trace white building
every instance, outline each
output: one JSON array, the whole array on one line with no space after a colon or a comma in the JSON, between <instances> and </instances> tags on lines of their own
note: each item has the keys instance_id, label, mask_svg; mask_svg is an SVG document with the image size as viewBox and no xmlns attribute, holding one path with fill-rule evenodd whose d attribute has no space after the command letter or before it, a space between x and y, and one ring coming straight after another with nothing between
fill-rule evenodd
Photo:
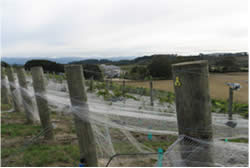
<instances>
[{"instance_id":1,"label":"white building","mask_svg":"<svg viewBox=\"0 0 250 168\"><path fill-rule=\"evenodd\" d=\"M113 78L120 77L121 73L121 70L119 66L112 65L108 65L102 64L100 66L104 73L104 75L108 77L109 78Z\"/></svg>"}]
</instances>

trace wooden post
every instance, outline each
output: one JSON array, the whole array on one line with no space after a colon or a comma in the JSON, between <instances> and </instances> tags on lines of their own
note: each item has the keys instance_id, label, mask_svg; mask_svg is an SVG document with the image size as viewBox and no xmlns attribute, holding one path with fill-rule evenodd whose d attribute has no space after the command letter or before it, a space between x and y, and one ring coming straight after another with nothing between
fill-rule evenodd
<instances>
[{"instance_id":1,"label":"wooden post","mask_svg":"<svg viewBox=\"0 0 250 168\"><path fill-rule=\"evenodd\" d=\"M228 102L229 100L228 104L229 102L228 107L228 114L229 120L233 120L232 106L233 104L233 90L230 86L229 88L229 98Z\"/></svg>"},{"instance_id":2,"label":"wooden post","mask_svg":"<svg viewBox=\"0 0 250 168\"><path fill-rule=\"evenodd\" d=\"M10 86L10 89L12 97L14 108L15 111L17 112L21 112L21 108L18 103L18 97L19 97L16 85L14 76L12 67L8 67L7 69L6 67L6 70ZM15 91L16 93L16 94L14 93Z\"/></svg>"},{"instance_id":3,"label":"wooden post","mask_svg":"<svg viewBox=\"0 0 250 168\"><path fill-rule=\"evenodd\" d=\"M53 79L56 83L56 74L53 70L53 76L52 74L53 78Z\"/></svg>"},{"instance_id":4,"label":"wooden post","mask_svg":"<svg viewBox=\"0 0 250 168\"><path fill-rule=\"evenodd\" d=\"M80 150L80 160L85 161L85 166L97 167L97 164L96 147L92 128L89 119L88 121L88 116L89 110L87 102L87 97L85 89L85 85L84 81L83 70L81 65L67 65L66 67L65 65L65 70L67 77L67 82L68 84L70 97L72 106L79 109L79 111L73 113L74 115L74 119ZM82 119L81 116L85 116ZM79 113L79 115L76 114Z\"/></svg>"},{"instance_id":5,"label":"wooden post","mask_svg":"<svg viewBox=\"0 0 250 168\"><path fill-rule=\"evenodd\" d=\"M109 80L108 82L108 79L106 79L105 84L107 91L109 89L108 84Z\"/></svg>"},{"instance_id":6,"label":"wooden post","mask_svg":"<svg viewBox=\"0 0 250 168\"><path fill-rule=\"evenodd\" d=\"M186 62L172 65L173 70L174 84L175 91L176 97L176 105L178 124L179 130L179 134L182 134L197 138L206 139L212 139L212 121L210 107L210 97L208 81L208 68L207 61L195 61L193 62Z\"/></svg>"},{"instance_id":7,"label":"wooden post","mask_svg":"<svg viewBox=\"0 0 250 168\"><path fill-rule=\"evenodd\" d=\"M10 104L10 101L8 93L6 78L5 72L5 68L3 66L1 69L1 103L4 104Z\"/></svg>"},{"instance_id":8,"label":"wooden post","mask_svg":"<svg viewBox=\"0 0 250 168\"><path fill-rule=\"evenodd\" d=\"M212 141L213 134L212 129L212 120L210 108L210 96L209 92L208 71L208 61L194 61L192 62L187 62L175 64L172 65L173 80L174 84L176 99L176 106L178 126L179 134L194 138L208 141ZM203 143L193 143L194 145L190 145L190 140L189 143L184 142L181 147L182 152L181 156L186 164L185 166L197 166L197 163L200 163L200 166L211 166L213 163L213 161L210 150L210 145L206 145ZM206 149L199 151L201 152L191 153L192 150L195 150L194 147L201 147ZM185 160L187 156L185 151L190 151L191 155L189 160Z\"/></svg>"},{"instance_id":9,"label":"wooden post","mask_svg":"<svg viewBox=\"0 0 250 168\"><path fill-rule=\"evenodd\" d=\"M123 96L125 96L125 80L123 80L122 91Z\"/></svg>"},{"instance_id":10,"label":"wooden post","mask_svg":"<svg viewBox=\"0 0 250 168\"><path fill-rule=\"evenodd\" d=\"M90 83L90 90L92 93L93 89L93 76L91 76Z\"/></svg>"},{"instance_id":11,"label":"wooden post","mask_svg":"<svg viewBox=\"0 0 250 168\"><path fill-rule=\"evenodd\" d=\"M110 88L112 91L113 85L112 79L111 77L110 84Z\"/></svg>"},{"instance_id":12,"label":"wooden post","mask_svg":"<svg viewBox=\"0 0 250 168\"><path fill-rule=\"evenodd\" d=\"M35 93L36 100L38 108L38 110L41 122L43 129L44 129L48 130L45 132L45 139L50 140L54 139L52 124L50 120L50 112L46 95L46 88L44 75L42 67L32 67L31 69L33 84L34 89Z\"/></svg>"},{"instance_id":13,"label":"wooden post","mask_svg":"<svg viewBox=\"0 0 250 168\"><path fill-rule=\"evenodd\" d=\"M150 98L151 106L155 105L154 104L153 99L153 83L151 79L150 81Z\"/></svg>"},{"instance_id":14,"label":"wooden post","mask_svg":"<svg viewBox=\"0 0 250 168\"><path fill-rule=\"evenodd\" d=\"M22 99L25 111L27 120L27 123L30 124L34 123L36 121L34 117L34 110L32 100L30 96L27 92L28 88L26 78L25 72L24 68L20 67L21 68L17 68L17 75L19 83L19 84L21 88L20 92L21 92Z\"/></svg>"}]
</instances>

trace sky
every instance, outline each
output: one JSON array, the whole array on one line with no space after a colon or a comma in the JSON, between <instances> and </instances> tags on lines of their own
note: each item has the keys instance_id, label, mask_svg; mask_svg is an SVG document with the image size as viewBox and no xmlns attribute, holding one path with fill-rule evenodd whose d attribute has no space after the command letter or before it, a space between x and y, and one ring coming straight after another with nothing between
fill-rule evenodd
<instances>
[{"instance_id":1,"label":"sky","mask_svg":"<svg viewBox=\"0 0 250 168\"><path fill-rule=\"evenodd\" d=\"M70 56L87 58L102 57L139 56L155 54L176 54L183 55L205 53L230 52L239 52L248 50L248 0L1 0L1 53L2 57L68 57Z\"/></svg>"}]
</instances>

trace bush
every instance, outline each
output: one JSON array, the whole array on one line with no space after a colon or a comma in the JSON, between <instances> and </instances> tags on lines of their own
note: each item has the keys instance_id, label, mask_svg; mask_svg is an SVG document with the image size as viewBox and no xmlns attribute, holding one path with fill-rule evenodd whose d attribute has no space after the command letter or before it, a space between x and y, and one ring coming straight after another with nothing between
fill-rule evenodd
<instances>
[{"instance_id":1,"label":"bush","mask_svg":"<svg viewBox=\"0 0 250 168\"><path fill-rule=\"evenodd\" d=\"M142 80L149 76L149 72L147 67L143 66L134 66L130 71L128 77L131 79L138 80Z\"/></svg>"},{"instance_id":2,"label":"bush","mask_svg":"<svg viewBox=\"0 0 250 168\"><path fill-rule=\"evenodd\" d=\"M93 75L93 78L94 80L103 81L103 75L101 70L98 65L92 64L82 64L83 69L84 73L85 80L86 79L90 79Z\"/></svg>"},{"instance_id":3,"label":"bush","mask_svg":"<svg viewBox=\"0 0 250 168\"><path fill-rule=\"evenodd\" d=\"M171 63L168 57L164 56L156 56L158 57L153 57L152 62L148 65L147 69L149 70L149 74L153 77L155 78L166 79L170 79L172 78Z\"/></svg>"},{"instance_id":4,"label":"bush","mask_svg":"<svg viewBox=\"0 0 250 168\"><path fill-rule=\"evenodd\" d=\"M52 72L59 73L64 73L64 65L62 64L57 63L52 61L44 60L30 60L25 63L24 67L26 70L30 70L33 67L38 66L42 66L44 71L47 72L54 73Z\"/></svg>"}]
</instances>

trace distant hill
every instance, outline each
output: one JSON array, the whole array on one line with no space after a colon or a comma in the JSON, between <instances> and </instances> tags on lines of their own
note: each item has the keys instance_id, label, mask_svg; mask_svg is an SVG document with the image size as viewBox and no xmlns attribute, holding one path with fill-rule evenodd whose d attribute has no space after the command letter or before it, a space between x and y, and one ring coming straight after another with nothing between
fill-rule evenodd
<instances>
[{"instance_id":1,"label":"distant hill","mask_svg":"<svg viewBox=\"0 0 250 168\"><path fill-rule=\"evenodd\" d=\"M64 64L70 63L71 64L104 64L121 65L138 64L145 65L150 63L152 59L153 58L159 56L165 56L169 58L169 60L173 62L181 60L182 61L206 60L208 60L209 64L212 65L216 64L216 62L221 61L226 58L229 57L234 57L239 65L244 67L248 67L248 53L246 52L241 52L237 53L224 53L202 54L189 56L184 56L169 54L159 54L148 56L137 57L133 56L129 57L111 57L106 59L100 58L89 58L73 57L51 58L46 58L46 60L52 61L57 63ZM32 60L36 60L45 59L43 58L34 58L30 57L26 58L8 58L4 57L0 59L11 65L16 64L20 65L24 65L27 61Z\"/></svg>"},{"instance_id":2,"label":"distant hill","mask_svg":"<svg viewBox=\"0 0 250 168\"><path fill-rule=\"evenodd\" d=\"M11 65L15 64L20 65L24 65L27 61L32 60L39 60L44 59L55 62L63 64L67 64L71 62L81 61L88 60L95 60L90 58L74 57L61 57L55 58L33 57L2 57L1 60L6 62L7 63ZM131 56L129 57L111 57L107 59L103 59L105 60L116 61L123 60L125 59L130 60L135 58L135 56ZM98 59L102 59L100 58L95 58Z\"/></svg>"},{"instance_id":3,"label":"distant hill","mask_svg":"<svg viewBox=\"0 0 250 168\"><path fill-rule=\"evenodd\" d=\"M134 59L130 60L124 60L114 61L106 59L89 59L78 61L70 62L73 64L103 64L122 65L129 65L134 64L145 65L149 64L152 60L154 58L155 58L163 56L168 57L169 60L174 63L174 62L187 61L204 60L208 60L209 64L209 65L213 65L220 61L220 62L230 57L234 57L236 61L240 66L247 67L248 65L248 53L244 52L239 52L241 53L224 53L204 54L186 56L183 56L171 54L157 54L155 55L138 57Z\"/></svg>"},{"instance_id":4,"label":"distant hill","mask_svg":"<svg viewBox=\"0 0 250 168\"><path fill-rule=\"evenodd\" d=\"M44 59L51 61L63 64L67 64L69 62L73 61L82 60L82 58L80 57L68 57L62 58L64 57L60 58L51 58L35 57L9 57L11 58L6 57L2 57L1 60L7 62L7 63L12 65L15 64L19 65L23 65L30 60L46 60Z\"/></svg>"}]
</instances>

